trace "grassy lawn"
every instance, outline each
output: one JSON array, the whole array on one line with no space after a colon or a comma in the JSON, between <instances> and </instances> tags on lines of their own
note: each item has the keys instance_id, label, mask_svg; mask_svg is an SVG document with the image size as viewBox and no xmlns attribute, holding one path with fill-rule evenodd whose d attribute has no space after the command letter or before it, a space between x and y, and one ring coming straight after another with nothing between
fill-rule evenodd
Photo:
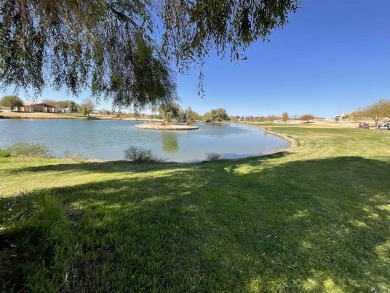
<instances>
[{"instance_id":1,"label":"grassy lawn","mask_svg":"<svg viewBox=\"0 0 390 293\"><path fill-rule=\"evenodd\" d=\"M271 130L293 138L296 144L288 151L270 156L192 164L163 163L152 165L137 165L126 162L95 162L49 159L0 158L0 291L67 292L300 292L390 292L390 131L288 126L268 126Z\"/></svg>"}]
</instances>

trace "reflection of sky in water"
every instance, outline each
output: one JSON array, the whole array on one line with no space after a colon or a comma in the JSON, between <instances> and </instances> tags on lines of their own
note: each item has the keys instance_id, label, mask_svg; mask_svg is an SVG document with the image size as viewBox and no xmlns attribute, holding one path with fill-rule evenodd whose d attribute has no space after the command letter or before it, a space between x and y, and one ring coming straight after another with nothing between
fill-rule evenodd
<instances>
[{"instance_id":1,"label":"reflection of sky in water","mask_svg":"<svg viewBox=\"0 0 390 293\"><path fill-rule=\"evenodd\" d=\"M238 158L266 154L291 146L288 142L278 137L264 133L260 128L242 125L226 125L218 126L199 124L199 130L185 131L166 131L144 130L133 127L143 122L136 121L73 120L0 120L0 149L17 142L43 142L53 149L59 156L66 150L79 153L84 156L92 158L98 158L106 160L121 160L124 156L123 151L130 146L137 146L150 149L158 156L173 161L198 161L206 158L206 153L219 153L224 158Z\"/></svg>"}]
</instances>

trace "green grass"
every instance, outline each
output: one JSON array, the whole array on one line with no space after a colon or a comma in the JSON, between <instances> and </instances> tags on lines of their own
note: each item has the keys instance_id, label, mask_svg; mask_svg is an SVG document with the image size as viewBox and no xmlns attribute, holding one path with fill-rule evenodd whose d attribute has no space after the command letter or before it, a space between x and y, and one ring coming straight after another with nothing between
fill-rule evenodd
<instances>
[{"instance_id":1,"label":"green grass","mask_svg":"<svg viewBox=\"0 0 390 293\"><path fill-rule=\"evenodd\" d=\"M0 213L1 217L0 238L0 291L67 292L264 292L372 292L388 292L390 288L390 132L369 130L282 126L268 126L274 131L295 139L295 147L278 154L232 161L224 160L193 164L164 163L147 165L132 164L128 162L94 162L51 159L36 159L16 157L0 158Z\"/></svg>"}]
</instances>

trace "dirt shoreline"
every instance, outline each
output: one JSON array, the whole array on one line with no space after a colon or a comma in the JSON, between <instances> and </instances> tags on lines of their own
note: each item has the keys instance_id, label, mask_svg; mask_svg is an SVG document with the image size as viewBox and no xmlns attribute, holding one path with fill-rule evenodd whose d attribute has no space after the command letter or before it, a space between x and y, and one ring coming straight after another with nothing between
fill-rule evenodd
<instances>
[{"instance_id":1,"label":"dirt shoreline","mask_svg":"<svg viewBox=\"0 0 390 293\"><path fill-rule=\"evenodd\" d=\"M291 143L290 149L291 148L296 146L296 141L291 137L275 132L270 130L265 127L259 126L264 132L272 135L277 136Z\"/></svg>"},{"instance_id":2,"label":"dirt shoreline","mask_svg":"<svg viewBox=\"0 0 390 293\"><path fill-rule=\"evenodd\" d=\"M157 123L146 123L142 124L138 124L134 126L137 128L143 129L160 130L194 130L199 129L199 126L191 125L174 124L170 124L166 125Z\"/></svg>"},{"instance_id":3,"label":"dirt shoreline","mask_svg":"<svg viewBox=\"0 0 390 293\"><path fill-rule=\"evenodd\" d=\"M28 112L0 112L0 119L19 119L24 120L22 119L33 120L43 120L48 119L46 120L57 119L74 119L85 120L89 119L94 120L118 120L141 121L154 121L152 122L163 121L159 119L143 118L124 117L112 115L112 116L96 114L90 114L90 118L81 115L77 113L50 113L32 112L34 113Z\"/></svg>"}]
</instances>

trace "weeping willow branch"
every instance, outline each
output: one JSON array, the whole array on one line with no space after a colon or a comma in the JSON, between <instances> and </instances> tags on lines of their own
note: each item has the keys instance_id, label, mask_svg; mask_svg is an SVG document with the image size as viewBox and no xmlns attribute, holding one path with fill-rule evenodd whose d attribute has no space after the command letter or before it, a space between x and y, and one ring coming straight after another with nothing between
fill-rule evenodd
<instances>
[{"instance_id":1,"label":"weeping willow branch","mask_svg":"<svg viewBox=\"0 0 390 293\"><path fill-rule=\"evenodd\" d=\"M212 47L223 56L228 53L231 60L240 59L240 54L253 42L259 39L265 40L274 28L284 26L287 22L288 13L297 11L299 0L265 0L261 1L231 0L162 0L158 2L149 1L101 0L2 0L0 4L0 86L5 87L32 88L38 93L48 86L58 89L65 89L75 96L83 89L89 89L96 98L112 99L114 105L142 107L148 105L156 105L176 99L176 88L174 76L169 66L170 62L174 61L179 72L186 71L193 63L202 65ZM156 24L162 24L162 31L155 33ZM161 40L155 38L160 35Z\"/></svg>"}]
</instances>

